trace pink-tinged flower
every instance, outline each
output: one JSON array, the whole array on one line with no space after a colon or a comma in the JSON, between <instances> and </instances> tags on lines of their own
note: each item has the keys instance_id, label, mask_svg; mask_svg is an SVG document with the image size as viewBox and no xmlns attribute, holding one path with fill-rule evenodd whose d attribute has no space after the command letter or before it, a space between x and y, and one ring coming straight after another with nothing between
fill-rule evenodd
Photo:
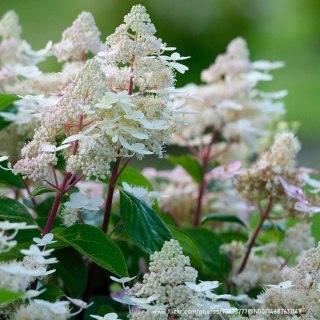
<instances>
[{"instance_id":1,"label":"pink-tinged flower","mask_svg":"<svg viewBox=\"0 0 320 320\"><path fill-rule=\"evenodd\" d=\"M214 179L218 179L223 181L229 179L233 177L240 172L239 171L239 170L241 166L241 162L239 161L234 161L227 166L220 166L215 168L209 172L206 176L206 180L209 181L213 180Z\"/></svg>"},{"instance_id":2,"label":"pink-tinged flower","mask_svg":"<svg viewBox=\"0 0 320 320\"><path fill-rule=\"evenodd\" d=\"M78 307L79 307L79 310L71 314L72 315L74 316L77 315L82 312L82 310L89 308L95 302L88 303L79 299L71 298L67 296L65 297L73 304Z\"/></svg>"},{"instance_id":3,"label":"pink-tinged flower","mask_svg":"<svg viewBox=\"0 0 320 320\"><path fill-rule=\"evenodd\" d=\"M293 185L289 184L287 181L282 178L280 178L281 185L282 185L287 196L296 200L297 200L302 203L307 204L308 204L308 201L303 191L300 187Z\"/></svg>"},{"instance_id":4,"label":"pink-tinged flower","mask_svg":"<svg viewBox=\"0 0 320 320\"><path fill-rule=\"evenodd\" d=\"M319 212L320 212L320 207L315 206L311 206L307 204L309 203L300 202L296 202L294 206L294 208L295 210L307 213L312 214Z\"/></svg>"},{"instance_id":5,"label":"pink-tinged flower","mask_svg":"<svg viewBox=\"0 0 320 320\"><path fill-rule=\"evenodd\" d=\"M317 174L319 173L318 170L312 168L304 167L299 167L296 169L296 173L301 174Z\"/></svg>"}]
</instances>

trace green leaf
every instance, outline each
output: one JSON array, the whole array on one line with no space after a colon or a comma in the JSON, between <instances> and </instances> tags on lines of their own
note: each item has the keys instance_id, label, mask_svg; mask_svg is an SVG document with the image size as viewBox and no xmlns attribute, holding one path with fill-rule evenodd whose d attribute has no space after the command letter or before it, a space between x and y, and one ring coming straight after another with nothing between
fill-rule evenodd
<instances>
[{"instance_id":1,"label":"green leaf","mask_svg":"<svg viewBox=\"0 0 320 320\"><path fill-rule=\"evenodd\" d=\"M203 224L209 221L227 222L236 223L240 224L246 228L247 227L243 221L236 216L224 214L211 214L204 216L201 220L201 224Z\"/></svg>"},{"instance_id":2,"label":"green leaf","mask_svg":"<svg viewBox=\"0 0 320 320\"><path fill-rule=\"evenodd\" d=\"M114 242L99 229L93 226L84 224L76 224L61 231L61 228L52 230L58 240L60 240L71 246L83 255L91 259L98 265L116 275L122 277L128 276L128 273L125 259L120 249L115 242Z\"/></svg>"},{"instance_id":3,"label":"green leaf","mask_svg":"<svg viewBox=\"0 0 320 320\"><path fill-rule=\"evenodd\" d=\"M87 272L86 267L81 255L74 249L69 247L61 250L56 250L53 255L56 256L59 262L53 266L56 270L56 274L62 279L65 286L70 296L75 297L80 297L84 291L86 287L87 283Z\"/></svg>"},{"instance_id":4,"label":"green leaf","mask_svg":"<svg viewBox=\"0 0 320 320\"><path fill-rule=\"evenodd\" d=\"M5 170L0 167L0 183L2 183L6 185L22 189L24 188L24 185L21 178L10 171L9 170ZM1 163L2 168L3 167L7 167L8 162L6 161L5 161Z\"/></svg>"},{"instance_id":5,"label":"green leaf","mask_svg":"<svg viewBox=\"0 0 320 320\"><path fill-rule=\"evenodd\" d=\"M120 213L124 227L133 241L140 249L149 254L161 250L164 242L172 238L171 232L161 219L155 210L149 206L146 202L137 198L129 192L120 191Z\"/></svg>"},{"instance_id":6,"label":"green leaf","mask_svg":"<svg viewBox=\"0 0 320 320\"><path fill-rule=\"evenodd\" d=\"M312 233L316 241L319 242L320 240L320 213L319 213L312 215L312 224L311 229L312 227Z\"/></svg>"},{"instance_id":7,"label":"green leaf","mask_svg":"<svg viewBox=\"0 0 320 320\"><path fill-rule=\"evenodd\" d=\"M202 257L204 263L201 270L202 274L209 279L214 279L223 281L226 280L227 276L230 271L231 267L229 259L224 255L220 254L220 247L223 242L220 237L209 230L204 228L189 229L187 232L198 248Z\"/></svg>"},{"instance_id":8,"label":"green leaf","mask_svg":"<svg viewBox=\"0 0 320 320\"><path fill-rule=\"evenodd\" d=\"M0 109L0 111L4 112L8 112L13 113L13 114L17 112L17 107L15 105L11 104L7 106L2 109ZM0 130L4 129L5 128L10 125L11 122L6 120L2 117L0 115Z\"/></svg>"},{"instance_id":9,"label":"green leaf","mask_svg":"<svg viewBox=\"0 0 320 320\"><path fill-rule=\"evenodd\" d=\"M4 289L0 289L0 307L1 307L5 305L21 298L25 294L22 292L12 292Z\"/></svg>"},{"instance_id":10,"label":"green leaf","mask_svg":"<svg viewBox=\"0 0 320 320\"><path fill-rule=\"evenodd\" d=\"M114 303L114 301L110 298L105 295L94 295L92 296L91 296L88 302L89 303L94 302L89 308L85 309L83 320L90 320L94 319L91 316L92 314L101 316L102 317L106 314L108 313L115 312L115 311L110 305Z\"/></svg>"},{"instance_id":11,"label":"green leaf","mask_svg":"<svg viewBox=\"0 0 320 320\"><path fill-rule=\"evenodd\" d=\"M51 192L55 192L55 190L51 188L44 186L39 186L35 188L32 192L32 196L37 196L42 194Z\"/></svg>"},{"instance_id":12,"label":"green leaf","mask_svg":"<svg viewBox=\"0 0 320 320\"><path fill-rule=\"evenodd\" d=\"M0 111L4 111L2 110L6 108L6 107L11 105L14 102L21 99L18 96L14 95L0 94Z\"/></svg>"},{"instance_id":13,"label":"green leaf","mask_svg":"<svg viewBox=\"0 0 320 320\"><path fill-rule=\"evenodd\" d=\"M54 202L55 198L54 196L50 196L37 205L34 209L39 217L47 217L49 214Z\"/></svg>"},{"instance_id":14,"label":"green leaf","mask_svg":"<svg viewBox=\"0 0 320 320\"><path fill-rule=\"evenodd\" d=\"M202 179L203 175L203 171L201 166L199 162L195 157L188 155L184 155L182 156L168 156L168 160L173 163L173 164L182 166L186 171L194 180L196 183L200 183Z\"/></svg>"},{"instance_id":15,"label":"green leaf","mask_svg":"<svg viewBox=\"0 0 320 320\"><path fill-rule=\"evenodd\" d=\"M176 227L172 226L169 226L174 238L178 241L183 249L184 254L190 257L191 264L197 269L201 269L203 263L201 255L199 250L192 239L191 239L189 235L180 229Z\"/></svg>"},{"instance_id":16,"label":"green leaf","mask_svg":"<svg viewBox=\"0 0 320 320\"><path fill-rule=\"evenodd\" d=\"M4 197L0 197L0 220L7 220L11 222L26 222L29 224L35 224L35 222L30 214L24 205L17 201L9 198Z\"/></svg>"},{"instance_id":17,"label":"green leaf","mask_svg":"<svg viewBox=\"0 0 320 320\"><path fill-rule=\"evenodd\" d=\"M130 185L143 187L151 191L153 190L153 187L149 180L139 171L129 166L127 166L123 172L121 174L118 180L118 183L121 187L122 183L122 182L126 182Z\"/></svg>"},{"instance_id":18,"label":"green leaf","mask_svg":"<svg viewBox=\"0 0 320 320\"><path fill-rule=\"evenodd\" d=\"M237 241L246 242L248 241L248 234L244 234L239 232L228 231L228 232L219 233L219 235L223 241L224 243L228 243L233 241Z\"/></svg>"},{"instance_id":19,"label":"green leaf","mask_svg":"<svg viewBox=\"0 0 320 320\"><path fill-rule=\"evenodd\" d=\"M65 294L62 290L61 288L56 285L50 284L49 284L42 286L39 290L45 289L45 290L41 295L37 296L37 299L46 300L46 301L55 302L61 298L65 296Z\"/></svg>"}]
</instances>

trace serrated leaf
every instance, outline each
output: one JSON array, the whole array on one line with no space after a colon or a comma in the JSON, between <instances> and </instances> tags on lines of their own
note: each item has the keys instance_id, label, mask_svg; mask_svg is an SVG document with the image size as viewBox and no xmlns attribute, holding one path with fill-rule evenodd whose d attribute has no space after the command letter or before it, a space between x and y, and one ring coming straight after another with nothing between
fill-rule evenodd
<instances>
[{"instance_id":1,"label":"serrated leaf","mask_svg":"<svg viewBox=\"0 0 320 320\"><path fill-rule=\"evenodd\" d=\"M184 254L190 257L191 264L197 269L201 269L203 263L201 255L199 250L194 242L187 233L174 226L169 226L174 238L178 241L183 249Z\"/></svg>"},{"instance_id":2,"label":"serrated leaf","mask_svg":"<svg viewBox=\"0 0 320 320\"><path fill-rule=\"evenodd\" d=\"M44 186L39 186L37 187L33 190L31 194L33 195L31 196L37 196L42 194L51 192L55 192L55 190L51 188Z\"/></svg>"},{"instance_id":3,"label":"serrated leaf","mask_svg":"<svg viewBox=\"0 0 320 320\"><path fill-rule=\"evenodd\" d=\"M0 220L7 220L11 222L26 222L29 224L36 224L34 220L24 205L23 205L19 202L10 198L2 197L0 197Z\"/></svg>"},{"instance_id":4,"label":"serrated leaf","mask_svg":"<svg viewBox=\"0 0 320 320\"><path fill-rule=\"evenodd\" d=\"M87 282L87 272L85 264L79 252L72 248L67 248L60 250L56 250L53 255L58 258L59 263L55 264L54 267L56 270L56 274L62 279L65 286L70 296L75 297L80 297L86 288Z\"/></svg>"},{"instance_id":5,"label":"serrated leaf","mask_svg":"<svg viewBox=\"0 0 320 320\"><path fill-rule=\"evenodd\" d=\"M168 160L172 163L176 165L179 165L184 168L187 173L193 178L196 183L200 183L202 179L203 174L203 170L199 162L195 157L188 155L183 155L181 156L168 156Z\"/></svg>"},{"instance_id":6,"label":"serrated leaf","mask_svg":"<svg viewBox=\"0 0 320 320\"><path fill-rule=\"evenodd\" d=\"M120 277L128 276L128 273L125 259L120 249L115 242L114 242L99 229L93 226L84 224L77 224L62 230L59 228L58 230L54 229L52 231L57 239L62 241L71 246L83 255L89 258L101 267Z\"/></svg>"},{"instance_id":7,"label":"serrated leaf","mask_svg":"<svg viewBox=\"0 0 320 320\"><path fill-rule=\"evenodd\" d=\"M128 234L135 244L143 251L149 254L161 250L164 242L172 238L172 234L171 232L161 219L155 210L149 206L146 202L125 191L120 191L120 213L123 224Z\"/></svg>"},{"instance_id":8,"label":"serrated leaf","mask_svg":"<svg viewBox=\"0 0 320 320\"><path fill-rule=\"evenodd\" d=\"M24 293L22 292L14 292L3 289L0 289L0 307L1 307L7 304L19 299L23 297Z\"/></svg>"},{"instance_id":9,"label":"serrated leaf","mask_svg":"<svg viewBox=\"0 0 320 320\"><path fill-rule=\"evenodd\" d=\"M127 166L122 173L118 179L118 184L122 186L122 182L126 182L130 185L143 187L152 192L153 188L153 187L149 180L139 171L129 166Z\"/></svg>"},{"instance_id":10,"label":"serrated leaf","mask_svg":"<svg viewBox=\"0 0 320 320\"><path fill-rule=\"evenodd\" d=\"M243 221L236 216L223 214L211 214L204 216L201 220L201 224L203 224L209 221L225 222L236 223L240 224L246 228L248 228L247 227Z\"/></svg>"}]
</instances>

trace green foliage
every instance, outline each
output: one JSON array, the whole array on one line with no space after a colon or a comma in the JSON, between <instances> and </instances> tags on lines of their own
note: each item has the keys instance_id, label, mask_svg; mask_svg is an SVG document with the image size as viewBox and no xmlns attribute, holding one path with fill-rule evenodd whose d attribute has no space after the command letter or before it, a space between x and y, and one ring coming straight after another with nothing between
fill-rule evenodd
<instances>
[{"instance_id":1,"label":"green foliage","mask_svg":"<svg viewBox=\"0 0 320 320\"><path fill-rule=\"evenodd\" d=\"M19 97L15 95L1 94L0 95L0 111L4 111L5 108L9 106L14 102L21 99Z\"/></svg>"},{"instance_id":2,"label":"green foliage","mask_svg":"<svg viewBox=\"0 0 320 320\"><path fill-rule=\"evenodd\" d=\"M21 99L19 97L14 95L0 94L0 111L3 112L8 112L15 113L16 111L16 107L12 103L16 101ZM8 121L4 120L4 118L0 116L0 130L1 130L8 126L11 123Z\"/></svg>"},{"instance_id":3,"label":"green foliage","mask_svg":"<svg viewBox=\"0 0 320 320\"><path fill-rule=\"evenodd\" d=\"M108 313L115 312L112 307L109 306L111 305L113 301L111 299L104 295L95 295L90 298L89 303L94 302L93 306L92 304L87 310L86 308L83 319L86 320L91 320L93 319L90 315L94 314L95 315L103 316Z\"/></svg>"},{"instance_id":4,"label":"green foliage","mask_svg":"<svg viewBox=\"0 0 320 320\"><path fill-rule=\"evenodd\" d=\"M221 281L225 281L230 271L231 267L229 259L224 255L220 254L220 247L223 242L220 236L217 235L207 229L201 228L195 229L189 229L188 233L192 240L194 241L198 248L202 257L203 263L201 270L200 270L204 277Z\"/></svg>"},{"instance_id":5,"label":"green foliage","mask_svg":"<svg viewBox=\"0 0 320 320\"><path fill-rule=\"evenodd\" d=\"M40 299L52 302L55 302L65 296L65 294L61 288L56 285L50 284L48 284L43 286L38 290L45 290L42 294L37 297L37 299Z\"/></svg>"},{"instance_id":6,"label":"green foliage","mask_svg":"<svg viewBox=\"0 0 320 320\"><path fill-rule=\"evenodd\" d=\"M51 192L55 192L56 191L52 189L52 188L44 186L39 186L35 188L32 192L32 196L36 196L47 193Z\"/></svg>"},{"instance_id":7,"label":"green foliage","mask_svg":"<svg viewBox=\"0 0 320 320\"><path fill-rule=\"evenodd\" d=\"M128 166L127 166L121 174L118 180L118 183L121 187L122 183L122 182L126 182L130 185L143 187L152 192L153 188L153 187L149 180L138 170L132 167Z\"/></svg>"},{"instance_id":8,"label":"green foliage","mask_svg":"<svg viewBox=\"0 0 320 320\"><path fill-rule=\"evenodd\" d=\"M5 305L21 298L22 296L23 298L24 293L16 292L12 292L4 289L0 289L0 307L4 306Z\"/></svg>"},{"instance_id":9,"label":"green foliage","mask_svg":"<svg viewBox=\"0 0 320 320\"><path fill-rule=\"evenodd\" d=\"M225 222L236 223L246 227L246 226L242 220L236 216L224 214L211 214L204 216L201 220L201 224L203 224L210 221L217 222Z\"/></svg>"},{"instance_id":10,"label":"green foliage","mask_svg":"<svg viewBox=\"0 0 320 320\"><path fill-rule=\"evenodd\" d=\"M53 266L56 270L56 274L63 280L64 285L70 296L75 297L80 297L84 291L86 287L87 283L87 269L82 257L80 253L74 249L69 247L60 250L56 250L54 253L59 262Z\"/></svg>"},{"instance_id":11,"label":"green foliage","mask_svg":"<svg viewBox=\"0 0 320 320\"><path fill-rule=\"evenodd\" d=\"M10 171L8 170L6 170L0 167L0 183L2 183L5 185L13 187L20 189L24 189L24 185L21 178ZM1 166L5 167L6 168L8 163L7 161L3 161L2 163L1 161Z\"/></svg>"},{"instance_id":12,"label":"green foliage","mask_svg":"<svg viewBox=\"0 0 320 320\"><path fill-rule=\"evenodd\" d=\"M202 179L203 173L202 167L201 166L199 162L195 157L188 155L183 155L181 156L168 156L168 160L173 163L173 164L182 166L186 171L194 180L196 183L200 183Z\"/></svg>"},{"instance_id":13,"label":"green foliage","mask_svg":"<svg viewBox=\"0 0 320 320\"><path fill-rule=\"evenodd\" d=\"M145 252L150 254L161 249L164 242L171 239L172 235L169 229L163 222L156 211L145 202L137 198L129 192L120 191L120 212L123 224L129 236L137 246L139 248Z\"/></svg>"},{"instance_id":14,"label":"green foliage","mask_svg":"<svg viewBox=\"0 0 320 320\"><path fill-rule=\"evenodd\" d=\"M320 240L320 213L316 213L318 214L314 214L312 218L312 233L316 241L319 242Z\"/></svg>"},{"instance_id":15,"label":"green foliage","mask_svg":"<svg viewBox=\"0 0 320 320\"><path fill-rule=\"evenodd\" d=\"M190 257L190 260L193 267L197 269L201 269L203 262L200 252L198 248L194 242L188 234L182 230L176 227L172 226L169 227L172 233L174 238L179 241L179 243L183 249L184 254Z\"/></svg>"},{"instance_id":16,"label":"green foliage","mask_svg":"<svg viewBox=\"0 0 320 320\"><path fill-rule=\"evenodd\" d=\"M55 235L55 237L67 245L71 246L83 255L89 258L98 265L103 268L118 276L123 277L128 275L128 273L125 259L120 249L114 241L113 241L99 229L93 226L84 224L77 224L65 229L60 228L52 230Z\"/></svg>"},{"instance_id":17,"label":"green foliage","mask_svg":"<svg viewBox=\"0 0 320 320\"><path fill-rule=\"evenodd\" d=\"M0 220L7 220L11 222L26 222L29 224L35 224L35 222L31 215L26 208L26 207L19 202L15 200L8 198L4 197L0 197Z\"/></svg>"}]
</instances>

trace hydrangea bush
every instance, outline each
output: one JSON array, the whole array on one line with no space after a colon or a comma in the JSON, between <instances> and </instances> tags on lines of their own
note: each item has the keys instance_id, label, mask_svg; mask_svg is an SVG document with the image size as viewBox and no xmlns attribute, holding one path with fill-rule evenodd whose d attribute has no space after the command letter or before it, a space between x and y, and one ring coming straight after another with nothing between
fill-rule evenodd
<instances>
[{"instance_id":1,"label":"hydrangea bush","mask_svg":"<svg viewBox=\"0 0 320 320\"><path fill-rule=\"evenodd\" d=\"M0 19L0 193L0 318L9 320L122 319L146 320L201 319L319 319L320 284L319 221L319 185L317 169L299 167L296 159L301 145L296 135L297 124L284 122L286 89L268 93L261 89L261 82L273 80L273 70L284 67L283 62L251 61L247 42L241 38L232 39L226 50L201 75L202 85L189 84L179 89L176 84L176 73L184 74L189 68L182 63L190 56L182 56L156 35L156 29L144 7L136 4L104 43L91 13L83 12L63 33L58 43L48 42L44 49L36 51L22 38L18 15L11 10ZM62 67L57 73L44 73L37 65L53 55ZM180 150L179 156L164 153L166 145ZM170 170L158 170L153 162L170 164ZM134 161L141 161L143 170L136 170Z\"/></svg>"}]
</instances>

